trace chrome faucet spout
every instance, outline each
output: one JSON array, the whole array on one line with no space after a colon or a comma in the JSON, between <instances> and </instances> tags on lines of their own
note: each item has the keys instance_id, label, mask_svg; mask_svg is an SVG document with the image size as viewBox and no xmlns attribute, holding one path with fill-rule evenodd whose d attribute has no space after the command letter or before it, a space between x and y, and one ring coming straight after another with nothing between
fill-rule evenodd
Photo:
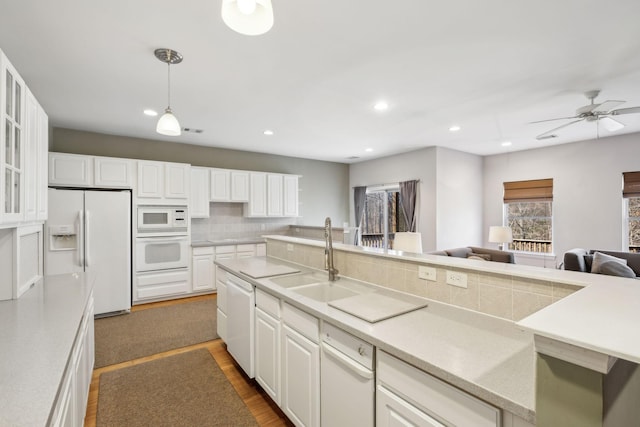
<instances>
[{"instance_id":1,"label":"chrome faucet spout","mask_svg":"<svg viewBox=\"0 0 640 427\"><path fill-rule=\"evenodd\" d=\"M334 266L333 250L332 241L332 229L330 216L325 219L325 268L328 272L329 277L329 281L335 281L339 272Z\"/></svg>"}]
</instances>

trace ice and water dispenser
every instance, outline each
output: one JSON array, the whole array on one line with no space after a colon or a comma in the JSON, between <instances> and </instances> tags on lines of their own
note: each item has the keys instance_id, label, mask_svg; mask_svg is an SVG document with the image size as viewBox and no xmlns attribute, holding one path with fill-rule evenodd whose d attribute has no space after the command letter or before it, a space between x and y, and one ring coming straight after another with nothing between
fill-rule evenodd
<instances>
[{"instance_id":1,"label":"ice and water dispenser","mask_svg":"<svg viewBox=\"0 0 640 427\"><path fill-rule=\"evenodd\" d=\"M78 247L78 234L75 225L51 225L48 227L49 241L49 251L57 251L76 250Z\"/></svg>"}]
</instances>

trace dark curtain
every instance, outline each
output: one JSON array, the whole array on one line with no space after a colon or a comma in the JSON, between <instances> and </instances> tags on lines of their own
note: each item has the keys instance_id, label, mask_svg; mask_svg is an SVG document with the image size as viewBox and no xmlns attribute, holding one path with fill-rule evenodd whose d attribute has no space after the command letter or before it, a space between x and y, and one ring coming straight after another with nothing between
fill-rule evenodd
<instances>
[{"instance_id":1,"label":"dark curtain","mask_svg":"<svg viewBox=\"0 0 640 427\"><path fill-rule=\"evenodd\" d=\"M410 232L416 232L416 222L415 211L417 188L418 180L399 182L400 192L400 200L405 220Z\"/></svg>"},{"instance_id":2,"label":"dark curtain","mask_svg":"<svg viewBox=\"0 0 640 427\"><path fill-rule=\"evenodd\" d=\"M366 201L366 186L360 186L358 187L354 187L354 199L355 221L355 225L359 228L361 223ZM359 242L359 237L358 235L355 242Z\"/></svg>"}]
</instances>

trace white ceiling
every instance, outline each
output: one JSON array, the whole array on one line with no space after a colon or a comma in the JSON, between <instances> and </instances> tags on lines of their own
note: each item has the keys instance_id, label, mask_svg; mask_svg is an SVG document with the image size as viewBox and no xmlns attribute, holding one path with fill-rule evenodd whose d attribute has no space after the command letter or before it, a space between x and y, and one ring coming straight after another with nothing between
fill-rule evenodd
<instances>
[{"instance_id":1,"label":"white ceiling","mask_svg":"<svg viewBox=\"0 0 640 427\"><path fill-rule=\"evenodd\" d=\"M537 142L534 136L566 122L527 124L531 121L570 116L587 101L582 92L601 88L599 100L626 100L620 108L640 106L640 0L536 0L459 0L439 2L420 0L273 0L275 23L271 31L261 36L242 36L226 27L219 16L221 0L113 0L100 2L81 0L0 0L0 45L49 114L51 126L348 163L353 155L362 160L436 145L483 155L596 138L596 123L582 123L563 129L553 141ZM157 47L179 50L185 61L172 67L172 107L182 126L203 129L203 134L184 133L179 137L165 137L155 133L156 119L141 114L146 107L162 112L167 102L167 67L152 54ZM616 134L640 131L640 113L616 117L627 126ZM382 98L391 106L384 114L373 110L372 105ZM463 127L457 134L447 131L453 123ZM263 136L264 129L273 129L275 136ZM503 140L512 141L512 147L501 147ZM601 127L600 137L612 135Z\"/></svg>"}]
</instances>

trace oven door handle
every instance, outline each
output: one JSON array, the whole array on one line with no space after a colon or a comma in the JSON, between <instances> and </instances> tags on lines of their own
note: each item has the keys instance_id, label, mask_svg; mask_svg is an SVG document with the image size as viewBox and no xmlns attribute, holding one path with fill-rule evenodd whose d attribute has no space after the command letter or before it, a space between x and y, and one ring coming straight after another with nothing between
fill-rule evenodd
<instances>
[{"instance_id":1,"label":"oven door handle","mask_svg":"<svg viewBox=\"0 0 640 427\"><path fill-rule=\"evenodd\" d=\"M158 237L138 237L136 240L139 242L156 242L160 240L165 241L188 241L188 237L186 236L165 237L161 236L156 236Z\"/></svg>"}]
</instances>

